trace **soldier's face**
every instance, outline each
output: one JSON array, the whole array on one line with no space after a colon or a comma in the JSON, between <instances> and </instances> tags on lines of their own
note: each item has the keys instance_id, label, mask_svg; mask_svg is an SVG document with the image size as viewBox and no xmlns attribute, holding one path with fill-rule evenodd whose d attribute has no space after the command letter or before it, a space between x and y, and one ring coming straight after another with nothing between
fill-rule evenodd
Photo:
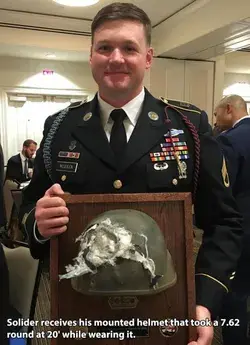
<instances>
[{"instance_id":1,"label":"soldier's face","mask_svg":"<svg viewBox=\"0 0 250 345\"><path fill-rule=\"evenodd\" d=\"M91 50L90 62L93 76L99 87L99 91L102 98L121 97L125 94L131 98L135 97L142 89L145 72L151 66L153 54L153 50L147 44L145 35L144 26L140 22L127 20L115 20L106 22L97 29L94 34Z\"/></svg>"},{"instance_id":2,"label":"soldier's face","mask_svg":"<svg viewBox=\"0 0 250 345\"><path fill-rule=\"evenodd\" d=\"M225 130L226 130L232 127L233 123L232 116L232 112L230 107L218 107L215 109L216 123L217 125L220 129Z\"/></svg>"}]
</instances>

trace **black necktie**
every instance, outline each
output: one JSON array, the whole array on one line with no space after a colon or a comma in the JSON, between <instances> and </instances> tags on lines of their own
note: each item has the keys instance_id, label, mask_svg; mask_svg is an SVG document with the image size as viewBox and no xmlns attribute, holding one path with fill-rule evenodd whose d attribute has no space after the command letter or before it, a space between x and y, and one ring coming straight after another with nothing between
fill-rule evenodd
<instances>
[{"instance_id":1,"label":"black necktie","mask_svg":"<svg viewBox=\"0 0 250 345\"><path fill-rule=\"evenodd\" d=\"M26 157L24 165L24 173L26 180L28 177L28 160Z\"/></svg>"},{"instance_id":2,"label":"black necktie","mask_svg":"<svg viewBox=\"0 0 250 345\"><path fill-rule=\"evenodd\" d=\"M117 161L119 161L123 153L127 143L127 141L125 129L123 122L127 115L123 109L116 109L112 111L110 115L114 123L112 127L110 139L110 144L113 151L116 157Z\"/></svg>"}]
</instances>

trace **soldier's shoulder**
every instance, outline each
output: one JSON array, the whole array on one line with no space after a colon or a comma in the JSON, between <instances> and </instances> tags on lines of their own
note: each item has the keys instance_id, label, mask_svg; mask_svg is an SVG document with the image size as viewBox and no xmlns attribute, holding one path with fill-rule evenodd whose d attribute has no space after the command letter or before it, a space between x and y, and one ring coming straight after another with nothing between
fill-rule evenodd
<instances>
[{"instance_id":1,"label":"soldier's shoulder","mask_svg":"<svg viewBox=\"0 0 250 345\"><path fill-rule=\"evenodd\" d=\"M74 102L69 105L68 108L71 109L78 108L82 106L86 105L90 102L87 102L87 100L82 100L80 101Z\"/></svg>"},{"instance_id":2,"label":"soldier's shoulder","mask_svg":"<svg viewBox=\"0 0 250 345\"><path fill-rule=\"evenodd\" d=\"M52 119L53 119L59 115L61 114L68 113L72 110L76 109L76 108L88 106L86 105L90 103L85 100L83 101L79 101L71 103L66 107L62 109L51 115Z\"/></svg>"},{"instance_id":3,"label":"soldier's shoulder","mask_svg":"<svg viewBox=\"0 0 250 345\"><path fill-rule=\"evenodd\" d=\"M202 110L196 106L188 102L180 100L176 100L162 97L159 97L160 101L167 105L168 105L173 108L175 108L178 110L186 111L198 114L201 114Z\"/></svg>"}]
</instances>

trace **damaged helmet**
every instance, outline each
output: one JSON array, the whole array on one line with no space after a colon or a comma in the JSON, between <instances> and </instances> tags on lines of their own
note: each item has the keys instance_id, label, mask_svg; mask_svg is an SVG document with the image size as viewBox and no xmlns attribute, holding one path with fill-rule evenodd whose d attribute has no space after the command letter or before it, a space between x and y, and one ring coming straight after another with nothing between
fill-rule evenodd
<instances>
[{"instance_id":1,"label":"damaged helmet","mask_svg":"<svg viewBox=\"0 0 250 345\"><path fill-rule=\"evenodd\" d=\"M83 232L76 240L80 242L80 248L78 256L74 260L74 264L66 266L66 273L59 276L62 279L71 279L72 286L75 290L84 294L95 295L149 295L158 293L174 285L177 279L171 256L166 247L164 237L158 225L151 217L144 213L136 210L128 209L120 209L105 212L99 215L91 221Z\"/></svg>"}]
</instances>

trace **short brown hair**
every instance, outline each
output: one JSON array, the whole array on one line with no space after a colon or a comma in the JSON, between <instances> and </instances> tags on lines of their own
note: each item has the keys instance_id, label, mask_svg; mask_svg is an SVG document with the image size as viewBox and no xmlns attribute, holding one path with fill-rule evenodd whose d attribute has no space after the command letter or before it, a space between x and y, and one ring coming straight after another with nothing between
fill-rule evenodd
<instances>
[{"instance_id":1,"label":"short brown hair","mask_svg":"<svg viewBox=\"0 0 250 345\"><path fill-rule=\"evenodd\" d=\"M143 10L131 3L126 3L116 2L102 8L96 15L93 20L91 27L92 44L95 31L99 27L104 23L108 21L117 20L126 20L137 21L143 24L145 32L145 36L149 46L151 43L151 31L152 29L151 22L147 14Z\"/></svg>"},{"instance_id":2,"label":"short brown hair","mask_svg":"<svg viewBox=\"0 0 250 345\"><path fill-rule=\"evenodd\" d=\"M28 139L23 142L23 146L28 147L32 144L36 145L37 147L37 144L34 140L30 139Z\"/></svg>"}]
</instances>

